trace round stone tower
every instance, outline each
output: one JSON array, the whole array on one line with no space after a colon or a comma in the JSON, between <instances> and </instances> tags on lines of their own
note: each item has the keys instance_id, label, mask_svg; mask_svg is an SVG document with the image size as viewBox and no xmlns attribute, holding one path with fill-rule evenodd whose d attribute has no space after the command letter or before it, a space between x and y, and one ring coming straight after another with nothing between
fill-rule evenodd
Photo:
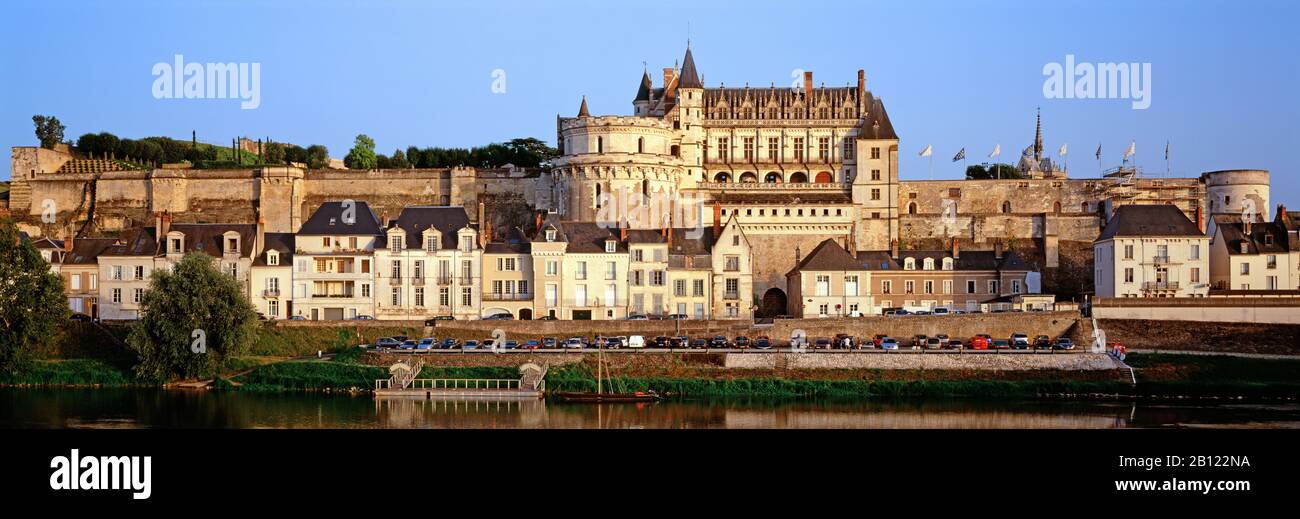
<instances>
[{"instance_id":1,"label":"round stone tower","mask_svg":"<svg viewBox=\"0 0 1300 519\"><path fill-rule=\"evenodd\" d=\"M1200 178L1205 186L1205 207L1212 220L1213 215L1240 215L1248 209L1253 210L1262 219L1267 220L1269 216L1270 193L1269 174L1268 170L1239 169L1207 172L1202 174Z\"/></svg>"},{"instance_id":2,"label":"round stone tower","mask_svg":"<svg viewBox=\"0 0 1300 519\"><path fill-rule=\"evenodd\" d=\"M682 160L672 153L673 129L670 123L659 118L626 116L589 116L584 98L578 117L559 119L560 157L553 162L552 173L556 178L558 210L566 220L591 221L614 223L627 221L630 227L657 228L663 224L657 220L649 222L637 216L636 208L644 201L664 203L676 200L678 184L682 174Z\"/></svg>"}]
</instances>

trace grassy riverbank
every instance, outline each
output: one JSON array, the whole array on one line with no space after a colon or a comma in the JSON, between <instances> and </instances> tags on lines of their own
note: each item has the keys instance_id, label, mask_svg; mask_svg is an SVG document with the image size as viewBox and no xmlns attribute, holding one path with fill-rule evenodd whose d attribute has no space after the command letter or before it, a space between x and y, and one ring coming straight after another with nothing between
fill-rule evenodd
<instances>
[{"instance_id":1,"label":"grassy riverbank","mask_svg":"<svg viewBox=\"0 0 1300 519\"><path fill-rule=\"evenodd\" d=\"M128 372L101 360L91 359L70 359L66 360L33 362L29 369L21 373L11 374L0 374L0 386L27 387L123 387L139 385Z\"/></svg>"}]
</instances>

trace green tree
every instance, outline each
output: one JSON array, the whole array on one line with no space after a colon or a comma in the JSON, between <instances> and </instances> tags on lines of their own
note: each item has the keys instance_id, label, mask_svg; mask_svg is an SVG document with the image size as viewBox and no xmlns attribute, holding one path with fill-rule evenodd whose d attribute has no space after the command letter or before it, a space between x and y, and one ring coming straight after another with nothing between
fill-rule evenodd
<instances>
[{"instance_id":1,"label":"green tree","mask_svg":"<svg viewBox=\"0 0 1300 519\"><path fill-rule=\"evenodd\" d=\"M363 133L356 137L353 147L345 157L344 161L346 166L350 169L372 169L376 167L378 162L375 152L375 141Z\"/></svg>"},{"instance_id":2,"label":"green tree","mask_svg":"<svg viewBox=\"0 0 1300 519\"><path fill-rule=\"evenodd\" d=\"M231 276L218 270L211 255L193 251L171 268L155 270L141 302L142 317L133 323L127 341L140 360L134 370L139 378L161 382L177 378L198 378L214 375L227 357L241 353L254 337L256 326L256 313L246 297L240 283Z\"/></svg>"},{"instance_id":3,"label":"green tree","mask_svg":"<svg viewBox=\"0 0 1300 519\"><path fill-rule=\"evenodd\" d=\"M35 126L35 133L39 141L41 148L52 149L58 144L63 141L65 127L55 116L35 115L32 119Z\"/></svg>"},{"instance_id":4,"label":"green tree","mask_svg":"<svg viewBox=\"0 0 1300 519\"><path fill-rule=\"evenodd\" d=\"M285 146L279 143L272 142L265 144L265 162L269 164L284 164L286 161L286 150Z\"/></svg>"},{"instance_id":5,"label":"green tree","mask_svg":"<svg viewBox=\"0 0 1300 519\"><path fill-rule=\"evenodd\" d=\"M306 150L306 159L305 161L309 168L316 169L324 168L328 165L329 161L328 151L326 147L322 145L317 144L309 146Z\"/></svg>"},{"instance_id":6,"label":"green tree","mask_svg":"<svg viewBox=\"0 0 1300 519\"><path fill-rule=\"evenodd\" d=\"M50 345L58 330L69 319L70 313L61 278L50 271L50 267L29 240L21 239L13 220L7 218L0 222L0 334L0 372L13 373L25 369L40 348Z\"/></svg>"},{"instance_id":7,"label":"green tree","mask_svg":"<svg viewBox=\"0 0 1300 519\"><path fill-rule=\"evenodd\" d=\"M411 166L402 150L396 149L391 156L390 161L390 167L394 168L403 169L409 168Z\"/></svg>"},{"instance_id":8,"label":"green tree","mask_svg":"<svg viewBox=\"0 0 1300 519\"><path fill-rule=\"evenodd\" d=\"M1009 164L1001 163L988 165L972 165L967 167L966 172L966 179L971 180L998 179L1020 179L1025 178L1019 169Z\"/></svg>"}]
</instances>

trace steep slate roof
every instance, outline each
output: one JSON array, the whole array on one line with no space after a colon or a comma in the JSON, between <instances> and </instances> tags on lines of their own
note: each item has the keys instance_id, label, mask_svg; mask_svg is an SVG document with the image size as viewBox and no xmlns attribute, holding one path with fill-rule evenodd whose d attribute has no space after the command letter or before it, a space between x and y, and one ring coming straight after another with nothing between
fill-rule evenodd
<instances>
[{"instance_id":1,"label":"steep slate roof","mask_svg":"<svg viewBox=\"0 0 1300 519\"><path fill-rule=\"evenodd\" d=\"M1275 222L1252 222L1250 234L1246 233L1240 216L1234 215L1218 215L1214 217L1217 231L1222 237L1227 250L1230 255L1252 254L1284 254L1290 251L1290 245L1287 231L1283 224ZM1247 245L1246 252L1242 252L1241 246L1243 242Z\"/></svg>"},{"instance_id":2,"label":"steep slate roof","mask_svg":"<svg viewBox=\"0 0 1300 519\"><path fill-rule=\"evenodd\" d=\"M563 231L563 235L568 243L566 251L572 253L605 253L605 241L612 238L617 242L619 237L614 229L602 227L597 222L563 222L559 225ZM616 251L620 253L627 253L626 243L618 243Z\"/></svg>"},{"instance_id":3,"label":"steep slate roof","mask_svg":"<svg viewBox=\"0 0 1300 519\"><path fill-rule=\"evenodd\" d=\"M959 256L954 261L953 270L963 271L980 270L1030 270L1029 266L1013 251L1005 251L999 261L994 251L980 250L975 251L961 250ZM925 251L899 250L899 257L891 263L889 270L903 271L903 261L909 257L914 258L916 262L916 270L920 270L925 258L933 258L937 271L942 264L942 259L952 257L951 251ZM872 267L878 267L881 262L876 262ZM873 268L871 270L887 270ZM883 252L879 254L889 255Z\"/></svg>"},{"instance_id":4,"label":"steep slate roof","mask_svg":"<svg viewBox=\"0 0 1300 519\"><path fill-rule=\"evenodd\" d=\"M510 229L504 234L504 241L489 242L484 248L484 252L488 254L527 254L531 253L531 242L521 229L516 227Z\"/></svg>"},{"instance_id":5,"label":"steep slate roof","mask_svg":"<svg viewBox=\"0 0 1300 519\"><path fill-rule=\"evenodd\" d=\"M842 191L810 191L794 193L777 193L734 191L723 190L714 194L714 199L720 203L729 204L741 203L746 204L769 204L786 206L792 204L851 204L852 200L850 195Z\"/></svg>"},{"instance_id":6,"label":"steep slate roof","mask_svg":"<svg viewBox=\"0 0 1300 519\"><path fill-rule=\"evenodd\" d=\"M864 94L870 98L870 103L867 107L867 113L859 129L858 138L877 139L899 139L886 111L882 100L868 91Z\"/></svg>"},{"instance_id":7,"label":"steep slate roof","mask_svg":"<svg viewBox=\"0 0 1300 519\"><path fill-rule=\"evenodd\" d=\"M114 238L79 238L74 240L72 251L64 258L64 265L94 265L97 261L98 256L118 241Z\"/></svg>"},{"instance_id":8,"label":"steep slate roof","mask_svg":"<svg viewBox=\"0 0 1300 519\"><path fill-rule=\"evenodd\" d=\"M943 259L951 257L951 251L899 251L899 258L892 258L889 251L860 251L855 255L849 253L834 239L826 239L811 251L791 272L806 270L811 271L859 271L864 270L885 272L939 272ZM1005 251L1001 259L996 258L996 251L960 251L959 257L954 260L953 271L989 271L994 270L1011 271L1032 270L1014 251ZM903 260L909 257L915 259L917 267L911 271L904 271ZM934 258L935 270L925 271L921 268L925 258Z\"/></svg>"},{"instance_id":9,"label":"steep slate roof","mask_svg":"<svg viewBox=\"0 0 1300 519\"><path fill-rule=\"evenodd\" d=\"M1124 205L1119 207L1096 241L1100 241L1121 236L1204 236L1200 229L1183 214L1176 206L1164 204L1158 205Z\"/></svg>"},{"instance_id":10,"label":"steep slate roof","mask_svg":"<svg viewBox=\"0 0 1300 519\"><path fill-rule=\"evenodd\" d=\"M397 219L390 225L400 228L406 233L405 240L405 247L409 249L422 249L422 234L431 227L435 228L444 238L440 244L440 249L446 250L455 249L457 245L455 237L460 230L470 225L468 216L463 206L409 206L403 208Z\"/></svg>"},{"instance_id":11,"label":"steep slate roof","mask_svg":"<svg viewBox=\"0 0 1300 519\"><path fill-rule=\"evenodd\" d=\"M654 88L651 79L646 70L643 74L636 97L633 101L649 101L651 92Z\"/></svg>"},{"instance_id":12,"label":"steep slate roof","mask_svg":"<svg viewBox=\"0 0 1300 519\"><path fill-rule=\"evenodd\" d=\"M221 257L224 251L223 234L232 231L238 233L240 237L240 257L247 257L252 254L256 233L256 224L204 224L172 223L169 232L182 232L185 236L184 245L185 253L196 251L203 252L215 257Z\"/></svg>"},{"instance_id":13,"label":"steep slate roof","mask_svg":"<svg viewBox=\"0 0 1300 519\"><path fill-rule=\"evenodd\" d=\"M295 249L295 235L292 233L264 233L265 244L263 252L254 258L253 265L258 266L266 266L266 251L274 250L279 252L280 257L279 262L279 266L291 266Z\"/></svg>"},{"instance_id":14,"label":"steep slate roof","mask_svg":"<svg viewBox=\"0 0 1300 519\"><path fill-rule=\"evenodd\" d=\"M677 84L677 88L704 88L696 69L691 49L688 44L679 78Z\"/></svg>"},{"instance_id":15,"label":"steep slate roof","mask_svg":"<svg viewBox=\"0 0 1300 519\"><path fill-rule=\"evenodd\" d=\"M799 262L793 270L798 271L808 270L817 271L867 270L863 264L846 250L834 239L826 239L820 243Z\"/></svg>"},{"instance_id":16,"label":"steep slate roof","mask_svg":"<svg viewBox=\"0 0 1300 519\"><path fill-rule=\"evenodd\" d=\"M302 235L379 235L383 234L379 220L365 201L355 201L355 222L350 225L344 224L342 219L343 205L342 201L324 202L300 228L297 234Z\"/></svg>"},{"instance_id":17,"label":"steep slate roof","mask_svg":"<svg viewBox=\"0 0 1300 519\"><path fill-rule=\"evenodd\" d=\"M127 231L120 243L116 243L102 251L100 256L156 256L159 249L156 237L154 227L138 227Z\"/></svg>"},{"instance_id":18,"label":"steep slate roof","mask_svg":"<svg viewBox=\"0 0 1300 519\"><path fill-rule=\"evenodd\" d=\"M578 113L577 117L589 117L590 115L585 97L584 95L581 102L580 109Z\"/></svg>"}]
</instances>

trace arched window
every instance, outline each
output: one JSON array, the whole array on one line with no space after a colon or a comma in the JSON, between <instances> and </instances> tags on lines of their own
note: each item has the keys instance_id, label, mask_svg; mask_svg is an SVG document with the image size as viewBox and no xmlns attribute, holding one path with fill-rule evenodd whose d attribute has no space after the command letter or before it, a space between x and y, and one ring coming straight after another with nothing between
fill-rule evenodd
<instances>
[{"instance_id":1,"label":"arched window","mask_svg":"<svg viewBox=\"0 0 1300 519\"><path fill-rule=\"evenodd\" d=\"M602 137L598 137L597 143L598 143L597 149L597 153L603 153L603 139Z\"/></svg>"},{"instance_id":2,"label":"arched window","mask_svg":"<svg viewBox=\"0 0 1300 519\"><path fill-rule=\"evenodd\" d=\"M1082 212L1087 213L1089 212L1089 204L1086 200L1085 202L1082 202L1081 209Z\"/></svg>"},{"instance_id":3,"label":"arched window","mask_svg":"<svg viewBox=\"0 0 1300 519\"><path fill-rule=\"evenodd\" d=\"M796 172L790 175L789 182L792 183L807 183L808 179L806 173L802 172Z\"/></svg>"},{"instance_id":4,"label":"arched window","mask_svg":"<svg viewBox=\"0 0 1300 519\"><path fill-rule=\"evenodd\" d=\"M780 173L776 172L770 172L764 177L764 182L769 183L782 183L782 177Z\"/></svg>"},{"instance_id":5,"label":"arched window","mask_svg":"<svg viewBox=\"0 0 1300 519\"><path fill-rule=\"evenodd\" d=\"M909 257L904 259L904 270L915 270L915 262L914 258Z\"/></svg>"},{"instance_id":6,"label":"arched window","mask_svg":"<svg viewBox=\"0 0 1300 519\"><path fill-rule=\"evenodd\" d=\"M817 174L815 180L816 183L829 183L833 182L833 177L831 173L826 171L822 171Z\"/></svg>"},{"instance_id":7,"label":"arched window","mask_svg":"<svg viewBox=\"0 0 1300 519\"><path fill-rule=\"evenodd\" d=\"M718 172L714 178L714 182L723 183L730 182L731 178L729 172Z\"/></svg>"},{"instance_id":8,"label":"arched window","mask_svg":"<svg viewBox=\"0 0 1300 519\"><path fill-rule=\"evenodd\" d=\"M908 214L911 215L915 215L917 212L917 205L915 202L911 202L908 206Z\"/></svg>"},{"instance_id":9,"label":"arched window","mask_svg":"<svg viewBox=\"0 0 1300 519\"><path fill-rule=\"evenodd\" d=\"M680 146L678 145L673 145L670 147L670 151L673 156L677 156L680 157Z\"/></svg>"},{"instance_id":10,"label":"arched window","mask_svg":"<svg viewBox=\"0 0 1300 519\"><path fill-rule=\"evenodd\" d=\"M751 172L743 172L739 177L739 182L746 183L757 183L757 177L755 173Z\"/></svg>"},{"instance_id":11,"label":"arched window","mask_svg":"<svg viewBox=\"0 0 1300 519\"><path fill-rule=\"evenodd\" d=\"M1004 213L1010 213L1011 211L1011 205L1009 201L1004 201L1002 205L1001 212Z\"/></svg>"},{"instance_id":12,"label":"arched window","mask_svg":"<svg viewBox=\"0 0 1300 519\"><path fill-rule=\"evenodd\" d=\"M647 180L643 180L642 183L642 193L643 195L648 197L650 195L649 190L649 181Z\"/></svg>"},{"instance_id":13,"label":"arched window","mask_svg":"<svg viewBox=\"0 0 1300 519\"><path fill-rule=\"evenodd\" d=\"M638 138L638 148L637 152L640 153L644 153L644 138Z\"/></svg>"},{"instance_id":14,"label":"arched window","mask_svg":"<svg viewBox=\"0 0 1300 519\"><path fill-rule=\"evenodd\" d=\"M601 208L602 187L600 184L596 184L594 194L594 202L597 209Z\"/></svg>"},{"instance_id":15,"label":"arched window","mask_svg":"<svg viewBox=\"0 0 1300 519\"><path fill-rule=\"evenodd\" d=\"M1059 214L1061 211L1061 205L1060 201L1055 201L1053 207L1054 213Z\"/></svg>"},{"instance_id":16,"label":"arched window","mask_svg":"<svg viewBox=\"0 0 1300 519\"><path fill-rule=\"evenodd\" d=\"M924 258L923 263L923 269L928 271L929 270L934 270L934 258Z\"/></svg>"},{"instance_id":17,"label":"arched window","mask_svg":"<svg viewBox=\"0 0 1300 519\"><path fill-rule=\"evenodd\" d=\"M953 270L954 263L953 258L945 257L942 264L942 269L947 271L949 270Z\"/></svg>"}]
</instances>

